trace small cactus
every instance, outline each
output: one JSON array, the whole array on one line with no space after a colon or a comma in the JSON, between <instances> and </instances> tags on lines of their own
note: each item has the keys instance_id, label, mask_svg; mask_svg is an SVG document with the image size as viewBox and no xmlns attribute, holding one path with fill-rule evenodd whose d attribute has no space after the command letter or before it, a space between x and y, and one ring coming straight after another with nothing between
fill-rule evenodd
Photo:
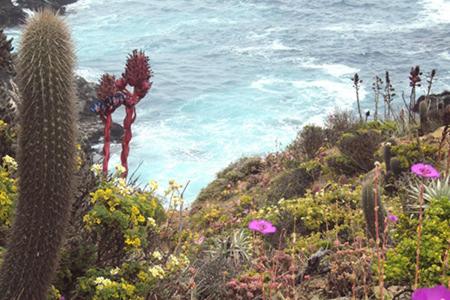
<instances>
[{"instance_id":1,"label":"small cactus","mask_svg":"<svg viewBox=\"0 0 450 300\"><path fill-rule=\"evenodd\" d=\"M419 107L420 126L420 130L422 133L423 134L427 133L429 129L428 112L428 105L427 101L423 100L425 101L420 102Z\"/></svg>"},{"instance_id":2,"label":"small cactus","mask_svg":"<svg viewBox=\"0 0 450 300\"><path fill-rule=\"evenodd\" d=\"M22 96L22 102L19 108L19 123L20 127L18 156L19 194L11 236L0 272L0 300L21 299L39 300L47 298L47 292L56 270L59 252L70 213L75 168L76 114L73 70L75 62L73 48L68 29L62 20L49 10L43 10L29 20L23 34L19 53L17 71L19 88Z\"/></svg>"},{"instance_id":3,"label":"small cactus","mask_svg":"<svg viewBox=\"0 0 450 300\"><path fill-rule=\"evenodd\" d=\"M384 147L383 152L384 161L386 166L386 170L387 172L391 171L391 162L392 154L391 147L391 143L386 143Z\"/></svg>"},{"instance_id":4,"label":"small cactus","mask_svg":"<svg viewBox=\"0 0 450 300\"><path fill-rule=\"evenodd\" d=\"M398 178L401 174L401 163L399 159L395 157L391 159L390 165L390 169L396 178Z\"/></svg>"},{"instance_id":5,"label":"small cactus","mask_svg":"<svg viewBox=\"0 0 450 300\"><path fill-rule=\"evenodd\" d=\"M378 238L381 239L384 231L385 211L381 201L381 189L377 186L378 192L376 195L373 183L369 180L363 184L362 193L362 207L367 227L367 231L370 238L377 239L376 229L378 225ZM376 211L378 212L377 217L376 216Z\"/></svg>"}]
</instances>

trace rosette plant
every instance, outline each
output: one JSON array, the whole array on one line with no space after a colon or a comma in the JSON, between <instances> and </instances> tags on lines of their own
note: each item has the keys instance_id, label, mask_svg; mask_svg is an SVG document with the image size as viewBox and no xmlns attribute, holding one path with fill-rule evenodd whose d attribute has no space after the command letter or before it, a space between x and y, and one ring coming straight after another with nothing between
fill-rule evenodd
<instances>
[{"instance_id":1,"label":"rosette plant","mask_svg":"<svg viewBox=\"0 0 450 300\"><path fill-rule=\"evenodd\" d=\"M143 51L133 50L127 60L125 71L120 78L116 80L114 76L107 74L103 75L101 79L97 94L98 99L91 108L92 111L99 114L105 125L104 132L104 143L103 154L104 158L103 165L103 173L107 176L110 153L110 132L112 120L112 114L119 106L124 105L126 114L123 122L124 132L122 143L121 163L125 170L122 175L126 179L128 172L128 157L130 149L129 145L132 137L132 132L131 127L136 118L136 105L148 92L153 84L150 80L152 73L148 58Z\"/></svg>"}]
</instances>

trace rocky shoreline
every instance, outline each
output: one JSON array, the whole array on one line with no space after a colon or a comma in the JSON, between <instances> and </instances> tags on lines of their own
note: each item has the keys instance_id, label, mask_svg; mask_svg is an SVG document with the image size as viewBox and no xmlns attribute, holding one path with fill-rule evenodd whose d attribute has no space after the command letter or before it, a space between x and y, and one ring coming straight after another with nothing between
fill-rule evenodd
<instances>
[{"instance_id":1,"label":"rocky shoreline","mask_svg":"<svg viewBox=\"0 0 450 300\"><path fill-rule=\"evenodd\" d=\"M2 0L0 3L0 28L7 27L11 27L23 24L26 18L27 14L25 11L26 9L31 10L37 10L45 7L49 7L53 9L58 11L63 14L65 11L65 6L72 3L76 2L78 0Z\"/></svg>"}]
</instances>

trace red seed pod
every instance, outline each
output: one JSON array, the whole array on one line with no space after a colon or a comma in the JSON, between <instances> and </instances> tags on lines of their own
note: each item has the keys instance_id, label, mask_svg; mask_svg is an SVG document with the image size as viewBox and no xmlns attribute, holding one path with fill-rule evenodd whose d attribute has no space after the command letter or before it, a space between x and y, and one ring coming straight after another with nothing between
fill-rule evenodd
<instances>
[{"instance_id":1,"label":"red seed pod","mask_svg":"<svg viewBox=\"0 0 450 300\"><path fill-rule=\"evenodd\" d=\"M102 75L102 76L98 87L96 92L98 100L104 100L108 98L108 97L112 97L117 91L115 83L115 77L114 75L106 74Z\"/></svg>"},{"instance_id":2,"label":"red seed pod","mask_svg":"<svg viewBox=\"0 0 450 300\"><path fill-rule=\"evenodd\" d=\"M139 87L144 81L148 81L151 77L152 73L149 63L149 59L148 58L143 51L133 50L132 54L129 55L126 65L125 73L123 75L128 84L134 87Z\"/></svg>"},{"instance_id":3,"label":"red seed pod","mask_svg":"<svg viewBox=\"0 0 450 300\"><path fill-rule=\"evenodd\" d=\"M125 88L127 84L126 80L123 78L119 78L121 79L116 80L115 84L116 84L117 89L121 90L125 89Z\"/></svg>"}]
</instances>

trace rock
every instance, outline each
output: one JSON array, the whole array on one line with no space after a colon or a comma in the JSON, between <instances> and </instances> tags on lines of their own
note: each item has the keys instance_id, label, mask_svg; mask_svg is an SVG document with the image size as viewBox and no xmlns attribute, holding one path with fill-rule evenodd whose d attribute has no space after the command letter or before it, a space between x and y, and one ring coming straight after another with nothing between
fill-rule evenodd
<instances>
[{"instance_id":1,"label":"rock","mask_svg":"<svg viewBox=\"0 0 450 300\"><path fill-rule=\"evenodd\" d=\"M91 104L95 101L97 84L90 82L79 76L76 76L76 86L78 102L77 103L77 108L79 116L79 131L83 139L90 145L98 144L103 136L104 126L98 115L90 111ZM113 122L111 130L111 143L120 143L123 133L123 126Z\"/></svg>"},{"instance_id":2,"label":"rock","mask_svg":"<svg viewBox=\"0 0 450 300\"><path fill-rule=\"evenodd\" d=\"M18 0L14 1L8 0L1 0L0 5L0 27L11 27L23 24L27 16L24 9L29 9L35 11L45 7L49 7L57 11L62 14L65 12L65 5L67 5L75 2L78 0Z\"/></svg>"},{"instance_id":3,"label":"rock","mask_svg":"<svg viewBox=\"0 0 450 300\"><path fill-rule=\"evenodd\" d=\"M18 6L13 5L13 3L9 0L2 0L0 3L0 28L5 27L15 26L24 22L26 15L22 8Z\"/></svg>"}]
</instances>

